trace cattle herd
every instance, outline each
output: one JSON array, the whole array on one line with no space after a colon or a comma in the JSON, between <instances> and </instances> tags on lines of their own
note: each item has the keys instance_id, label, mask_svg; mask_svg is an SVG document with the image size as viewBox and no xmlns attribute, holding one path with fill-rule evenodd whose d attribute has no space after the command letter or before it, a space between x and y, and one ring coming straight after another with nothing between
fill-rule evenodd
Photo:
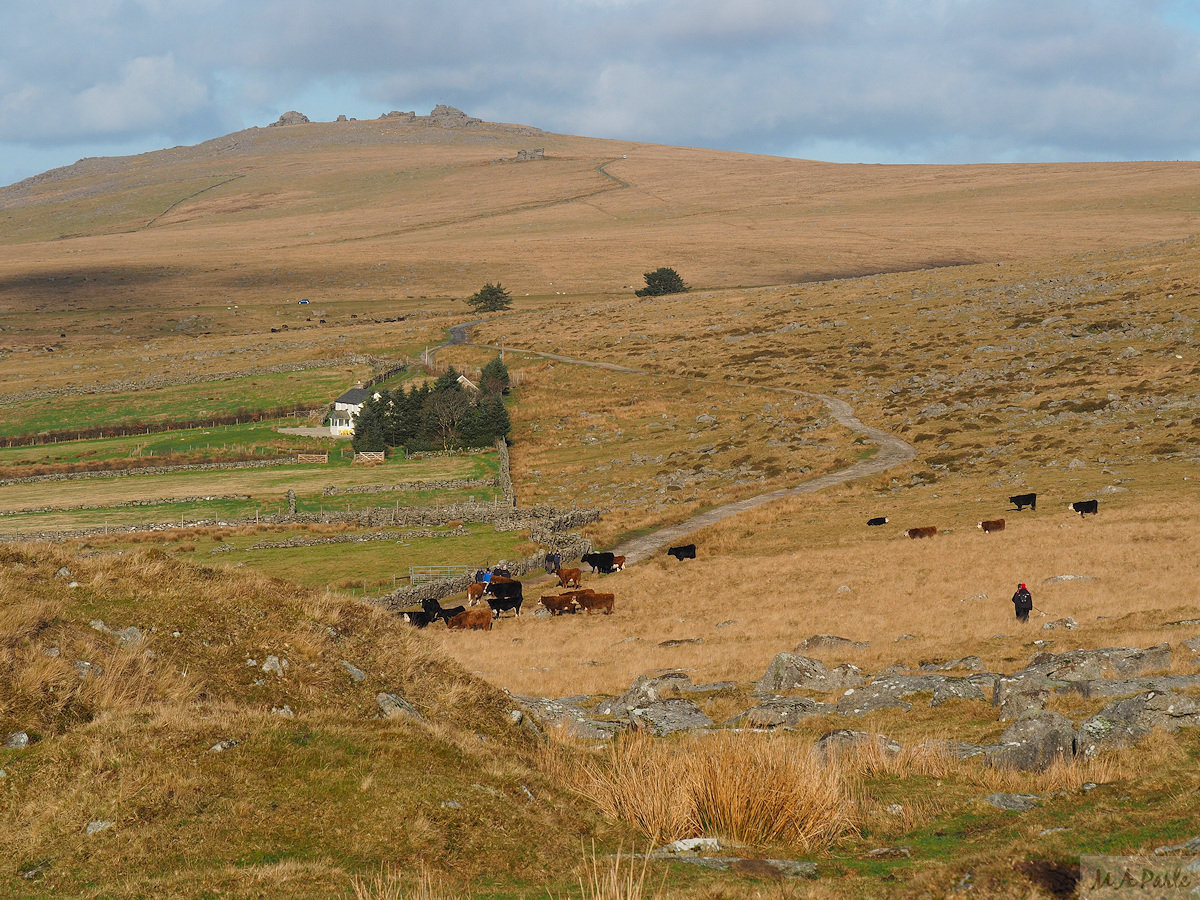
<instances>
[{"instance_id":1,"label":"cattle herd","mask_svg":"<svg viewBox=\"0 0 1200 900\"><path fill-rule=\"evenodd\" d=\"M523 584L504 569L491 571L487 581L478 581L467 588L467 604L445 609L433 598L423 600L420 608L400 612L401 619L416 627L423 628L441 619L451 629L470 629L491 630L494 622L505 611L512 610L515 616L519 616L523 602ZM595 613L612 614L614 609L614 595L582 587L583 568L565 568L560 565L553 572L563 593L540 596L539 603L552 617L582 612L588 615ZM623 570L627 557L609 552L588 552L581 557L581 562L591 567L592 574L609 574ZM669 547L666 554L680 561L696 558L696 544ZM479 606L486 601L486 607Z\"/></svg>"},{"instance_id":2,"label":"cattle herd","mask_svg":"<svg viewBox=\"0 0 1200 900\"><path fill-rule=\"evenodd\" d=\"M1098 515L1098 499L1090 499L1068 503L1067 507L1071 512L1078 513L1082 518L1089 514ZM1035 512L1037 507L1037 493L1027 493L1012 496L1007 499L1019 512L1028 507ZM938 532L937 526L930 525L908 528L903 532L906 537L916 540L935 536ZM987 534L1005 530L1005 518L986 519L977 523L977 527ZM870 517L866 524L870 526L881 526L888 523L889 518L885 516Z\"/></svg>"}]
</instances>

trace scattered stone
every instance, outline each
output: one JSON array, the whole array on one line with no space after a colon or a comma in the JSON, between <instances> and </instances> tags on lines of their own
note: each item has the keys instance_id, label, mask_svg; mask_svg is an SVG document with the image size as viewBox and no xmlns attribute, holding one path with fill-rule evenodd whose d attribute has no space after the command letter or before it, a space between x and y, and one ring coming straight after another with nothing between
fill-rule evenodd
<instances>
[{"instance_id":1,"label":"scattered stone","mask_svg":"<svg viewBox=\"0 0 1200 900\"><path fill-rule=\"evenodd\" d=\"M698 838L681 839L662 846L651 852L651 858L673 858L681 856L695 856L705 853L718 853L724 848L717 838L702 837Z\"/></svg>"},{"instance_id":2,"label":"scattered stone","mask_svg":"<svg viewBox=\"0 0 1200 900\"><path fill-rule=\"evenodd\" d=\"M285 718L294 718L294 713L290 706L286 704L281 707L274 707L271 709L271 713Z\"/></svg>"},{"instance_id":3,"label":"scattered stone","mask_svg":"<svg viewBox=\"0 0 1200 900\"><path fill-rule=\"evenodd\" d=\"M209 752L223 752L232 749L240 744L240 741L236 739L225 739L209 748Z\"/></svg>"},{"instance_id":4,"label":"scattered stone","mask_svg":"<svg viewBox=\"0 0 1200 900\"><path fill-rule=\"evenodd\" d=\"M1188 650L1191 654L1195 655L1200 654L1200 635L1180 642L1181 647Z\"/></svg>"},{"instance_id":5,"label":"scattered stone","mask_svg":"<svg viewBox=\"0 0 1200 900\"><path fill-rule=\"evenodd\" d=\"M1074 581L1093 582L1098 580L1096 577L1077 574L1061 574L1063 575L1052 576L1042 580L1040 584L1044 585Z\"/></svg>"},{"instance_id":6,"label":"scattered stone","mask_svg":"<svg viewBox=\"0 0 1200 900\"><path fill-rule=\"evenodd\" d=\"M1104 648L1092 650L1077 650L1058 654L1040 653L1034 657L1029 666L1011 677L1034 675L1058 681L1087 681L1117 676L1138 675L1149 671L1169 669L1171 664L1171 646L1165 642L1145 649L1127 648Z\"/></svg>"},{"instance_id":7,"label":"scattered stone","mask_svg":"<svg viewBox=\"0 0 1200 900\"><path fill-rule=\"evenodd\" d=\"M901 815L905 809L900 803L893 803L886 808L886 812L892 815Z\"/></svg>"},{"instance_id":8,"label":"scattered stone","mask_svg":"<svg viewBox=\"0 0 1200 900\"><path fill-rule=\"evenodd\" d=\"M48 658L57 658L61 657L61 650L57 647L48 647L43 649L42 654Z\"/></svg>"},{"instance_id":9,"label":"scattered stone","mask_svg":"<svg viewBox=\"0 0 1200 900\"><path fill-rule=\"evenodd\" d=\"M345 660L340 661L342 666L350 676L353 682L357 683L366 680L366 673L349 662Z\"/></svg>"},{"instance_id":10,"label":"scattered stone","mask_svg":"<svg viewBox=\"0 0 1200 900\"><path fill-rule=\"evenodd\" d=\"M669 648L687 645L698 644L704 644L703 638L685 638L683 639L672 639L660 642L656 645L663 648Z\"/></svg>"},{"instance_id":11,"label":"scattered stone","mask_svg":"<svg viewBox=\"0 0 1200 900\"><path fill-rule=\"evenodd\" d=\"M1076 752L1076 728L1070 720L1058 713L1051 711L1041 710L1025 714L1005 730L1001 736L999 746L985 755L991 765L1010 767L1025 771L1041 770L1057 759L1072 759Z\"/></svg>"},{"instance_id":12,"label":"scattered stone","mask_svg":"<svg viewBox=\"0 0 1200 900\"><path fill-rule=\"evenodd\" d=\"M880 859L892 859L911 858L911 848L903 846L880 848L873 849L868 852L869 857Z\"/></svg>"},{"instance_id":13,"label":"scattered stone","mask_svg":"<svg viewBox=\"0 0 1200 900\"><path fill-rule=\"evenodd\" d=\"M902 699L916 693L929 693L933 695L929 706L936 706L953 699L986 700L982 690L968 679L934 674L914 675L891 675L878 678L862 688L847 690L838 701L838 712L844 715L861 715L877 709L890 708L911 709L911 704Z\"/></svg>"},{"instance_id":14,"label":"scattered stone","mask_svg":"<svg viewBox=\"0 0 1200 900\"><path fill-rule=\"evenodd\" d=\"M1154 851L1155 855L1163 855L1173 853L1181 853L1200 854L1200 835L1182 843L1158 847Z\"/></svg>"},{"instance_id":15,"label":"scattered stone","mask_svg":"<svg viewBox=\"0 0 1200 900\"><path fill-rule=\"evenodd\" d=\"M757 691L761 693L774 693L785 690L798 689L829 691L843 690L861 685L865 679L858 668L846 663L831 670L818 660L791 653L780 653L770 663L764 675L757 685Z\"/></svg>"},{"instance_id":16,"label":"scattered stone","mask_svg":"<svg viewBox=\"0 0 1200 900\"><path fill-rule=\"evenodd\" d=\"M714 726L713 721L699 709L695 703L686 699L679 698L658 701L646 707L631 710L629 716L631 724L634 728L648 730L659 736L679 731L707 728Z\"/></svg>"},{"instance_id":17,"label":"scattered stone","mask_svg":"<svg viewBox=\"0 0 1200 900\"><path fill-rule=\"evenodd\" d=\"M738 620L726 620L716 624L715 628L723 628L732 626L738 624Z\"/></svg>"},{"instance_id":18,"label":"scattered stone","mask_svg":"<svg viewBox=\"0 0 1200 900\"><path fill-rule=\"evenodd\" d=\"M28 747L30 743L29 734L24 731L18 731L8 735L5 741L5 749L24 749Z\"/></svg>"},{"instance_id":19,"label":"scattered stone","mask_svg":"<svg viewBox=\"0 0 1200 900\"><path fill-rule=\"evenodd\" d=\"M1041 798L1037 795L995 793L983 798L985 802L1004 810L1020 812L1027 811L1039 805Z\"/></svg>"},{"instance_id":20,"label":"scattered stone","mask_svg":"<svg viewBox=\"0 0 1200 900\"><path fill-rule=\"evenodd\" d=\"M385 692L379 692L376 697L377 703L380 708L382 717L389 719L404 716L423 722L424 718L414 706L403 698L393 693Z\"/></svg>"},{"instance_id":21,"label":"scattered stone","mask_svg":"<svg viewBox=\"0 0 1200 900\"><path fill-rule=\"evenodd\" d=\"M915 635L907 633L903 633L895 639L894 642L898 642L915 639Z\"/></svg>"},{"instance_id":22,"label":"scattered stone","mask_svg":"<svg viewBox=\"0 0 1200 900\"><path fill-rule=\"evenodd\" d=\"M457 810L462 808L462 804L457 801L452 800L450 801L445 801L441 802L440 807L448 809Z\"/></svg>"},{"instance_id":23,"label":"scattered stone","mask_svg":"<svg viewBox=\"0 0 1200 900\"><path fill-rule=\"evenodd\" d=\"M57 570L55 577L60 578L71 578L73 573L69 568L64 566Z\"/></svg>"},{"instance_id":24,"label":"scattered stone","mask_svg":"<svg viewBox=\"0 0 1200 900\"><path fill-rule=\"evenodd\" d=\"M726 726L745 728L772 728L792 726L804 719L812 716L830 714L836 712L836 707L831 704L823 703L804 697L771 698L746 711L735 716L726 722Z\"/></svg>"},{"instance_id":25,"label":"scattered stone","mask_svg":"<svg viewBox=\"0 0 1200 900\"><path fill-rule=\"evenodd\" d=\"M513 695L512 699L521 704L525 710L512 710L508 716L514 725L523 723L532 727L534 717L544 726L563 729L569 735L584 740L609 740L622 730L624 724L596 720L577 702L570 698L554 700ZM621 709L621 715L625 715L627 710Z\"/></svg>"},{"instance_id":26,"label":"scattered stone","mask_svg":"<svg viewBox=\"0 0 1200 900\"><path fill-rule=\"evenodd\" d=\"M1185 727L1200 726L1200 698L1178 693L1149 691L1133 697L1114 701L1080 725L1077 738L1080 752L1089 758L1104 748L1132 743L1155 729L1173 732Z\"/></svg>"},{"instance_id":27,"label":"scattered stone","mask_svg":"<svg viewBox=\"0 0 1200 900\"><path fill-rule=\"evenodd\" d=\"M1174 690L1184 690L1195 687L1200 687L1200 675L1168 675L1126 679L1109 679L1081 682L1072 682L1071 686L1086 698L1104 698L1127 697L1147 691L1154 691L1162 693Z\"/></svg>"},{"instance_id":28,"label":"scattered stone","mask_svg":"<svg viewBox=\"0 0 1200 900\"><path fill-rule=\"evenodd\" d=\"M87 836L91 836L113 827L114 823L110 821L95 820L87 824L85 831Z\"/></svg>"},{"instance_id":29,"label":"scattered stone","mask_svg":"<svg viewBox=\"0 0 1200 900\"><path fill-rule=\"evenodd\" d=\"M868 648L869 641L854 641L844 637L827 634L815 634L800 642L792 652L797 653L818 649L834 649L839 650Z\"/></svg>"},{"instance_id":30,"label":"scattered stone","mask_svg":"<svg viewBox=\"0 0 1200 900\"><path fill-rule=\"evenodd\" d=\"M1200 619L1188 619L1184 620L1179 620L1174 622L1166 623L1166 626L1191 626L1200 625Z\"/></svg>"},{"instance_id":31,"label":"scattered stone","mask_svg":"<svg viewBox=\"0 0 1200 900\"><path fill-rule=\"evenodd\" d=\"M980 592L969 597L961 599L960 602L970 602L978 600L984 600L988 599L988 593Z\"/></svg>"},{"instance_id":32,"label":"scattered stone","mask_svg":"<svg viewBox=\"0 0 1200 900\"><path fill-rule=\"evenodd\" d=\"M286 659L281 659L274 655L268 655L262 666L263 673L273 673L280 676L284 675L284 671L289 665Z\"/></svg>"},{"instance_id":33,"label":"scattered stone","mask_svg":"<svg viewBox=\"0 0 1200 900\"><path fill-rule=\"evenodd\" d=\"M844 729L840 729L823 734L814 744L814 750L823 757L827 758L852 749L860 744L867 743L873 743L884 752L890 755L898 754L902 749L902 745L896 741L880 734Z\"/></svg>"},{"instance_id":34,"label":"scattered stone","mask_svg":"<svg viewBox=\"0 0 1200 900\"><path fill-rule=\"evenodd\" d=\"M77 659L72 662L79 678L84 679L89 676L98 677L103 674L104 671L102 667L94 665L86 661Z\"/></svg>"},{"instance_id":35,"label":"scattered stone","mask_svg":"<svg viewBox=\"0 0 1200 900\"><path fill-rule=\"evenodd\" d=\"M964 669L977 672L983 669L982 660L975 655L945 662L921 662L920 667L921 671L929 672L948 671L959 669Z\"/></svg>"},{"instance_id":36,"label":"scattered stone","mask_svg":"<svg viewBox=\"0 0 1200 900\"><path fill-rule=\"evenodd\" d=\"M1060 619L1042 624L1042 630L1054 630L1058 628L1062 628L1068 630L1074 630L1079 627L1077 622L1072 616Z\"/></svg>"},{"instance_id":37,"label":"scattered stone","mask_svg":"<svg viewBox=\"0 0 1200 900\"><path fill-rule=\"evenodd\" d=\"M664 699L667 690L682 691L693 686L690 676L682 672L671 672L656 676L638 676L629 691L612 700L602 701L593 708L593 714L604 716L626 716L629 711Z\"/></svg>"}]
</instances>

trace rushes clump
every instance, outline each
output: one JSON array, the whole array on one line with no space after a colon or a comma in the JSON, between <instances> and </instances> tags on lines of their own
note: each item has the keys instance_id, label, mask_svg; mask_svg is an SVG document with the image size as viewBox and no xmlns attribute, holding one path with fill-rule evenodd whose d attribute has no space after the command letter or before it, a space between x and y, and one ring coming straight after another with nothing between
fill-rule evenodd
<instances>
[{"instance_id":1,"label":"rushes clump","mask_svg":"<svg viewBox=\"0 0 1200 900\"><path fill-rule=\"evenodd\" d=\"M651 841L667 841L710 834L751 845L783 844L804 851L826 846L856 827L852 817L852 785L839 764L826 764L818 755L779 736L727 733L693 737L681 742L664 741L634 733L615 741L606 760L580 767L576 787L609 816L629 822Z\"/></svg>"}]
</instances>

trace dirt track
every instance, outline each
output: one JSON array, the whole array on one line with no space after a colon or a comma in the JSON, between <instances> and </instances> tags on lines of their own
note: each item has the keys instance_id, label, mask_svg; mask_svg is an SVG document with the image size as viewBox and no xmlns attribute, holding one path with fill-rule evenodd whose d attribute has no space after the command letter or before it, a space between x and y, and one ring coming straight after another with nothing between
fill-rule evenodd
<instances>
[{"instance_id":1,"label":"dirt track","mask_svg":"<svg viewBox=\"0 0 1200 900\"><path fill-rule=\"evenodd\" d=\"M912 445L893 435L866 425L856 418L852 407L842 400L825 395L784 388L777 388L756 384L756 388L764 388L795 396L813 398L822 402L833 419L844 426L866 435L869 441L878 447L877 453L842 470L815 477L795 487L781 489L720 505L674 525L666 526L651 533L627 541L612 549L615 554L626 556L627 564L643 560L662 548L679 542L688 534L706 526L764 504L796 495L812 493L866 476L877 474L914 459L918 453ZM506 346L504 352L517 352L562 362L636 374L660 374L625 366ZM467 345L468 331L473 322L452 327L450 345ZM496 350L500 348L482 344L469 345ZM429 353L434 354L438 348L433 348Z\"/></svg>"}]
</instances>

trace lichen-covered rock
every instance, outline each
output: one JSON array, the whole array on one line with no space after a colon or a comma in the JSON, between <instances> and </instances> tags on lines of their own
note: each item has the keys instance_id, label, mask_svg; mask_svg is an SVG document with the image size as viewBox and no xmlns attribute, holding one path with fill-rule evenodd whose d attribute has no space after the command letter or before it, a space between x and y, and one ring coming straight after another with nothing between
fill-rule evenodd
<instances>
[{"instance_id":1,"label":"lichen-covered rock","mask_svg":"<svg viewBox=\"0 0 1200 900\"><path fill-rule=\"evenodd\" d=\"M779 653L771 662L757 685L757 691L761 693L772 693L794 689L826 691L837 691L862 684L865 679L858 668L849 664L843 664L831 669L819 660L791 653Z\"/></svg>"},{"instance_id":2,"label":"lichen-covered rock","mask_svg":"<svg viewBox=\"0 0 1200 900\"><path fill-rule=\"evenodd\" d=\"M1006 729L1001 736L999 746L986 754L988 761L994 765L1014 768L1026 771L1042 769L1057 759L1072 759L1076 751L1076 729L1074 723L1062 715L1052 711L1041 710L1025 714Z\"/></svg>"},{"instance_id":3,"label":"lichen-covered rock","mask_svg":"<svg viewBox=\"0 0 1200 900\"><path fill-rule=\"evenodd\" d=\"M1200 698L1172 692L1149 691L1133 697L1114 701L1082 724L1078 730L1077 741L1080 752L1089 757L1105 748L1133 743L1154 729L1161 729L1170 732L1186 727L1200 726Z\"/></svg>"},{"instance_id":4,"label":"lichen-covered rock","mask_svg":"<svg viewBox=\"0 0 1200 900\"><path fill-rule=\"evenodd\" d=\"M638 676L629 690L618 697L602 701L593 708L593 714L604 716L625 716L631 710L662 700L670 693L689 689L693 686L689 675L682 672L672 672L656 676Z\"/></svg>"},{"instance_id":5,"label":"lichen-covered rock","mask_svg":"<svg viewBox=\"0 0 1200 900\"><path fill-rule=\"evenodd\" d=\"M805 697L792 697L788 698L771 698L726 721L727 726L746 728L771 728L791 726L806 718L837 712L833 704L822 703Z\"/></svg>"},{"instance_id":6,"label":"lichen-covered rock","mask_svg":"<svg viewBox=\"0 0 1200 900\"><path fill-rule=\"evenodd\" d=\"M403 716L424 722L424 718L414 706L403 698L396 694L388 692L379 692L376 697L377 703L380 709L380 715L384 718L394 718Z\"/></svg>"},{"instance_id":7,"label":"lichen-covered rock","mask_svg":"<svg viewBox=\"0 0 1200 900\"><path fill-rule=\"evenodd\" d=\"M802 640L792 652L797 653L819 649L834 649L838 650L853 649L862 649L870 646L868 641L854 641L844 637L827 634L816 634Z\"/></svg>"},{"instance_id":8,"label":"lichen-covered rock","mask_svg":"<svg viewBox=\"0 0 1200 900\"><path fill-rule=\"evenodd\" d=\"M712 727L714 723L694 702L681 698L658 701L647 706L631 710L629 714L631 726L640 730L647 730L659 736L679 731L693 730Z\"/></svg>"},{"instance_id":9,"label":"lichen-covered rock","mask_svg":"<svg viewBox=\"0 0 1200 900\"><path fill-rule=\"evenodd\" d=\"M814 744L814 750L822 756L827 758L852 749L861 744L872 743L880 750L889 755L901 753L902 745L885 735L846 729L839 729L823 734Z\"/></svg>"}]
</instances>

